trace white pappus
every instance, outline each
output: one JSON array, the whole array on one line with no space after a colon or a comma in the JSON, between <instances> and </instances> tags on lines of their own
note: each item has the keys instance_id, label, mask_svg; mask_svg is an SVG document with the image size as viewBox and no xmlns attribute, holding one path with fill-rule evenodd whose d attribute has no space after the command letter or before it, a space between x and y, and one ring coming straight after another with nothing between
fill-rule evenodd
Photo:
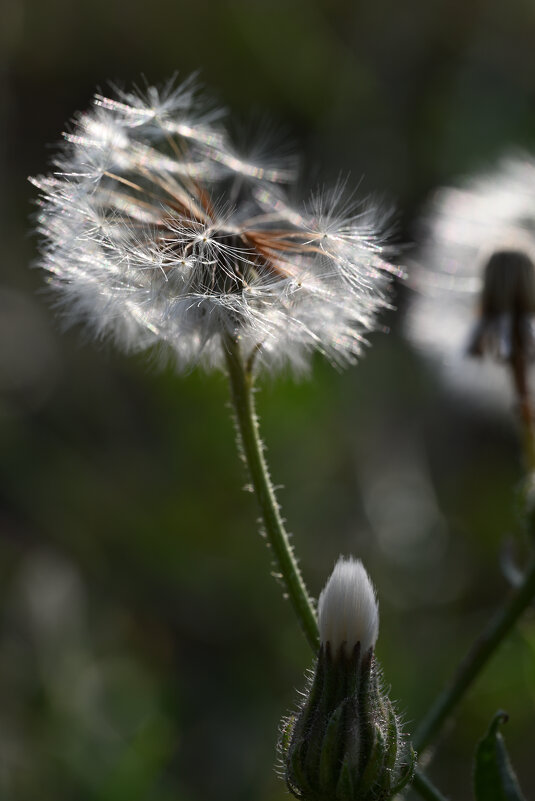
<instances>
[{"instance_id":1,"label":"white pappus","mask_svg":"<svg viewBox=\"0 0 535 801\"><path fill-rule=\"evenodd\" d=\"M346 559L340 556L320 596L318 603L318 621L321 645L329 643L333 656L343 647L349 654L358 642L360 643L361 653L365 654L369 649L374 647L378 636L379 624L378 603L373 585L361 561L352 558Z\"/></svg>"},{"instance_id":2,"label":"white pappus","mask_svg":"<svg viewBox=\"0 0 535 801\"><path fill-rule=\"evenodd\" d=\"M110 338L128 352L160 345L173 354L180 369L198 363L215 368L223 365L222 336L238 337L245 353L256 351L260 362L267 367L289 366L298 370L307 366L311 352L318 350L335 363L352 362L359 354L368 331L373 328L378 310L388 305L388 283L395 269L387 262L380 232L385 223L373 209L357 213L343 204L343 187L324 193L299 210L290 205L285 185L293 180L292 160L257 162L237 154L224 127L224 113L208 101L192 77L178 86L173 79L160 89L151 86L126 92L115 89L114 98L96 94L90 111L77 115L56 160L54 174L30 179L40 189L38 230L42 238L40 266L48 272L50 286L58 291L58 303L68 322L83 322L97 338Z\"/></svg>"}]
</instances>

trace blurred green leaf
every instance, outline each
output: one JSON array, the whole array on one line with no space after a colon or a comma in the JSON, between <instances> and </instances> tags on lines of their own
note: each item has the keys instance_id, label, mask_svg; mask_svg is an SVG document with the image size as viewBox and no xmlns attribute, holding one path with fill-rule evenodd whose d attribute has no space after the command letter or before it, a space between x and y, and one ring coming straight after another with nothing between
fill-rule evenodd
<instances>
[{"instance_id":1,"label":"blurred green leaf","mask_svg":"<svg viewBox=\"0 0 535 801\"><path fill-rule=\"evenodd\" d=\"M474 785L476 801L525 801L515 773L509 759L504 740L498 729L500 725L508 720L508 715L500 710L495 716L486 735L479 743L476 750L474 780Z\"/></svg>"}]
</instances>

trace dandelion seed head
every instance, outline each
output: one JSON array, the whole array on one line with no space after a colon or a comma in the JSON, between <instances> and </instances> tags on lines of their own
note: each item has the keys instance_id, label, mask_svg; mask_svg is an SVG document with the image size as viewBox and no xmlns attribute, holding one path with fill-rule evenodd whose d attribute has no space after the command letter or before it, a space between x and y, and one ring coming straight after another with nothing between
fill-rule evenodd
<instances>
[{"instance_id":1,"label":"dandelion seed head","mask_svg":"<svg viewBox=\"0 0 535 801\"><path fill-rule=\"evenodd\" d=\"M57 291L58 304L68 323L83 322L97 338L110 339L128 352L159 346L173 355L180 368L198 364L220 368L224 362L222 337L240 338L245 352L258 352L260 362L275 369L288 364L297 371L305 368L312 352L319 351L338 365L356 360L380 310L388 305L388 288L391 270L383 243L384 220L369 211L352 212L344 204L344 187L338 186L331 195L325 192L300 209L290 204L284 184L294 178L294 162L285 155L278 164L262 141L246 155L238 153L223 124L225 113L209 101L193 76L179 85L174 78L162 87L147 86L127 91L116 88L112 97L96 94L91 109L76 116L54 161L55 173L30 179L40 192L37 228L42 240L40 266L48 272L50 286Z\"/></svg>"}]
</instances>

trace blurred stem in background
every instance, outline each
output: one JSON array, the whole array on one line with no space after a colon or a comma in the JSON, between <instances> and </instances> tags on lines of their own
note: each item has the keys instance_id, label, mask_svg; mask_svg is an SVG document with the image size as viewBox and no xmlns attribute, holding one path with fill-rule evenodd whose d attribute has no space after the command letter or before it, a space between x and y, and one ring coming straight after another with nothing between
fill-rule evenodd
<instances>
[{"instance_id":1,"label":"blurred stem in background","mask_svg":"<svg viewBox=\"0 0 535 801\"><path fill-rule=\"evenodd\" d=\"M452 682L439 696L417 730L413 739L414 748L420 753L427 747L440 730L488 662L535 596L535 558L525 573L522 583L513 593L509 600L490 621L460 666L458 671Z\"/></svg>"},{"instance_id":2,"label":"blurred stem in background","mask_svg":"<svg viewBox=\"0 0 535 801\"><path fill-rule=\"evenodd\" d=\"M518 411L522 427L522 436L527 473L535 472L535 424L527 374L527 364L523 352L514 352L511 363L513 386L518 406Z\"/></svg>"},{"instance_id":3,"label":"blurred stem in background","mask_svg":"<svg viewBox=\"0 0 535 801\"><path fill-rule=\"evenodd\" d=\"M417 730L413 739L414 748L421 753L439 732L458 704L464 697L477 677L535 597L535 558L532 558L521 581L510 598L489 622L466 656L449 686L440 694ZM522 349L514 349L511 361L512 380L523 430L523 444L528 478L535 470L535 425L527 375L527 364ZM534 522L527 508L528 523L533 535Z\"/></svg>"}]
</instances>

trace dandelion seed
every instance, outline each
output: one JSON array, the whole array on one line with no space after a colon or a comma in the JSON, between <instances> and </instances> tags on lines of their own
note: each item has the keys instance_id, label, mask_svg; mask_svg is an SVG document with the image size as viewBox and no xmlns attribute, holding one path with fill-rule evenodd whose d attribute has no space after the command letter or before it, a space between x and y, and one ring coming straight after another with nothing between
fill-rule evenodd
<instances>
[{"instance_id":1,"label":"dandelion seed","mask_svg":"<svg viewBox=\"0 0 535 801\"><path fill-rule=\"evenodd\" d=\"M351 362L359 355L368 332L373 329L377 313L388 304L388 285L391 271L381 233L385 222L371 210L360 216L341 206L340 198L326 195L299 210L291 207L284 184L293 177L288 162L253 161L236 153L223 126L224 113L209 101L192 78L177 86L172 80L162 88L115 92L114 98L96 94L91 110L77 116L55 161L55 174L31 179L40 191L38 229L42 237L40 266L46 270L68 323L84 322L95 336L110 339L129 352L162 345L182 368L199 363L212 368L224 365L222 341L227 335L240 340L244 353L257 352L259 361L270 368L286 364L301 370L315 349L337 364Z\"/></svg>"}]
</instances>

